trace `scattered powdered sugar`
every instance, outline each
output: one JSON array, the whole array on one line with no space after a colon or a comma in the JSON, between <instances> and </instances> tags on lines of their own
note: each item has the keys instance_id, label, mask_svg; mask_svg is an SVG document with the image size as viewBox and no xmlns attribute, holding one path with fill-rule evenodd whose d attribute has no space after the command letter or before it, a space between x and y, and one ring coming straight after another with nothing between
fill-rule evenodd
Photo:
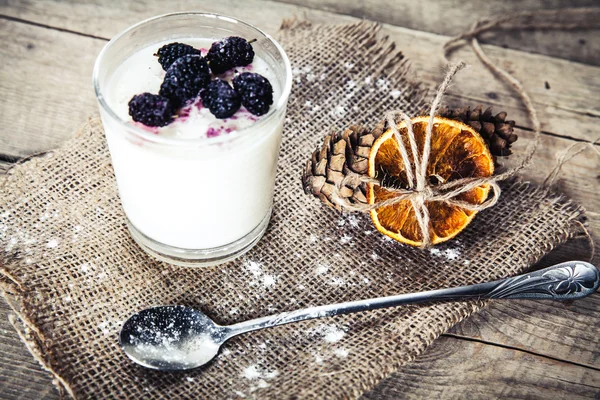
<instances>
[{"instance_id":1,"label":"scattered powdered sugar","mask_svg":"<svg viewBox=\"0 0 600 400\"><path fill-rule=\"evenodd\" d=\"M353 214L349 214L347 218L349 224L353 227L358 227L359 225L359 220L357 216Z\"/></svg>"},{"instance_id":2,"label":"scattered powdered sugar","mask_svg":"<svg viewBox=\"0 0 600 400\"><path fill-rule=\"evenodd\" d=\"M401 93L399 90L393 90L390 92L390 96L391 95L393 99L396 99L400 97Z\"/></svg>"},{"instance_id":3,"label":"scattered powdered sugar","mask_svg":"<svg viewBox=\"0 0 600 400\"><path fill-rule=\"evenodd\" d=\"M186 380L189 382L194 382L194 378L190 377L186 377Z\"/></svg>"},{"instance_id":4,"label":"scattered powdered sugar","mask_svg":"<svg viewBox=\"0 0 600 400\"><path fill-rule=\"evenodd\" d=\"M343 348L337 348L333 350L334 354L339 357L341 358L345 358L349 355L349 351L345 348L341 347Z\"/></svg>"},{"instance_id":5,"label":"scattered powdered sugar","mask_svg":"<svg viewBox=\"0 0 600 400\"><path fill-rule=\"evenodd\" d=\"M341 330L334 327L333 327L325 333L324 338L325 342L332 343L337 342L343 338L345 334L345 332Z\"/></svg>"},{"instance_id":6,"label":"scattered powdered sugar","mask_svg":"<svg viewBox=\"0 0 600 400\"><path fill-rule=\"evenodd\" d=\"M315 359L315 363L318 365L322 365L324 364L324 360L322 355L319 353L314 352L312 353Z\"/></svg>"},{"instance_id":7,"label":"scattered powdered sugar","mask_svg":"<svg viewBox=\"0 0 600 400\"><path fill-rule=\"evenodd\" d=\"M342 106L336 106L332 112L333 115L337 117L343 117L346 113L346 111L344 107Z\"/></svg>"},{"instance_id":8,"label":"scattered powdered sugar","mask_svg":"<svg viewBox=\"0 0 600 400\"><path fill-rule=\"evenodd\" d=\"M265 287L269 287L273 286L276 282L276 277L275 277L272 275L264 275L262 279L263 279L263 284Z\"/></svg>"},{"instance_id":9,"label":"scattered powdered sugar","mask_svg":"<svg viewBox=\"0 0 600 400\"><path fill-rule=\"evenodd\" d=\"M340 240L341 244L346 244L350 242L353 238L352 236L348 235L343 235Z\"/></svg>"},{"instance_id":10,"label":"scattered powdered sugar","mask_svg":"<svg viewBox=\"0 0 600 400\"><path fill-rule=\"evenodd\" d=\"M252 384L248 390L251 393L261 388L265 388L269 386L268 380L275 378L278 374L278 370L268 370L259 366L255 364L256 365L251 365L245 368L242 374L243 377L252 382ZM240 395L246 396L240 392Z\"/></svg>"},{"instance_id":11,"label":"scattered powdered sugar","mask_svg":"<svg viewBox=\"0 0 600 400\"><path fill-rule=\"evenodd\" d=\"M251 260L246 263L245 268L249 273L254 276L255 280L250 282L250 286L261 285L265 288L269 288L276 284L278 276L266 274L264 273L262 264Z\"/></svg>"},{"instance_id":12,"label":"scattered powdered sugar","mask_svg":"<svg viewBox=\"0 0 600 400\"><path fill-rule=\"evenodd\" d=\"M448 258L450 260L454 260L458 258L460 254L460 253L458 250L454 249L446 249L445 252L446 258Z\"/></svg>"},{"instance_id":13,"label":"scattered powdered sugar","mask_svg":"<svg viewBox=\"0 0 600 400\"><path fill-rule=\"evenodd\" d=\"M246 269L250 272L255 276L257 277L261 275L262 273L262 266L261 264L254 261L249 261L246 265Z\"/></svg>"},{"instance_id":14,"label":"scattered powdered sugar","mask_svg":"<svg viewBox=\"0 0 600 400\"><path fill-rule=\"evenodd\" d=\"M46 245L49 249L53 249L57 247L59 242L58 239L50 239Z\"/></svg>"},{"instance_id":15,"label":"scattered powdered sugar","mask_svg":"<svg viewBox=\"0 0 600 400\"><path fill-rule=\"evenodd\" d=\"M435 256L444 257L448 260L451 261L458 259L461 253L458 249L449 249L441 250L437 248L430 248L430 253Z\"/></svg>"},{"instance_id":16,"label":"scattered powdered sugar","mask_svg":"<svg viewBox=\"0 0 600 400\"><path fill-rule=\"evenodd\" d=\"M109 319L104 321L98 325L98 329L101 331L104 336L109 336L112 334L116 334L119 330L122 324L122 321L118 320L111 320Z\"/></svg>"},{"instance_id":17,"label":"scattered powdered sugar","mask_svg":"<svg viewBox=\"0 0 600 400\"><path fill-rule=\"evenodd\" d=\"M345 284L346 283L344 279L340 277L333 277L329 282L330 285L337 286L341 286Z\"/></svg>"},{"instance_id":18,"label":"scattered powdered sugar","mask_svg":"<svg viewBox=\"0 0 600 400\"><path fill-rule=\"evenodd\" d=\"M320 336L325 342L330 343L335 343L341 340L345 335L346 327L339 327L333 324L322 324L314 328L308 330L309 336Z\"/></svg>"},{"instance_id":19,"label":"scattered powdered sugar","mask_svg":"<svg viewBox=\"0 0 600 400\"><path fill-rule=\"evenodd\" d=\"M383 78L379 78L376 82L377 87L381 88L382 90L387 91L389 88L389 82L387 79Z\"/></svg>"},{"instance_id":20,"label":"scattered powdered sugar","mask_svg":"<svg viewBox=\"0 0 600 400\"><path fill-rule=\"evenodd\" d=\"M317 275L321 275L326 274L329 270L330 267L328 265L322 264L318 264L316 268L315 269L315 274Z\"/></svg>"}]
</instances>

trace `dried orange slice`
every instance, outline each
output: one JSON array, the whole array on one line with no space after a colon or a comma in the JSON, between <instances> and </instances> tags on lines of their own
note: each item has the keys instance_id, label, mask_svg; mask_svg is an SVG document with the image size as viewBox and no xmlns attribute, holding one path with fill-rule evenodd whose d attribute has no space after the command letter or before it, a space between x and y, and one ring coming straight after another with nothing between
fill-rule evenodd
<instances>
[{"instance_id":1,"label":"dried orange slice","mask_svg":"<svg viewBox=\"0 0 600 400\"><path fill-rule=\"evenodd\" d=\"M494 174L494 165L491 153L482 137L468 125L454 120L436 117L432 131L431 148L427 170L428 181L438 183L471 177L488 177ZM403 243L418 246L422 245L423 236L410 200L403 200L394 204L371 210L371 217L374 224L380 232ZM408 188L407 176L397 140L392 130L388 129L374 142L369 155L368 172L370 177L381 179L395 187ZM429 211L430 219L429 232L431 244L443 242L455 236L465 228L474 217L477 212L439 201L426 201L425 205ZM483 203L487 198L490 188L488 183L458 195L454 198L474 205ZM370 205L399 195L377 184L368 183L367 198ZM429 117L424 116L411 119L418 150L422 154ZM400 122L397 126L412 163L412 156L405 122Z\"/></svg>"}]
</instances>

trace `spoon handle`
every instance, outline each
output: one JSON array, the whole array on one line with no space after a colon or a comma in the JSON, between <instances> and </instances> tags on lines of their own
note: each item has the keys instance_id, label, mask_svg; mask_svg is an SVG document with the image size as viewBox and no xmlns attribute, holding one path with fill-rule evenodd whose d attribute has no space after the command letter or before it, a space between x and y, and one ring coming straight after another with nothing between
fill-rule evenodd
<instances>
[{"instance_id":1,"label":"spoon handle","mask_svg":"<svg viewBox=\"0 0 600 400\"><path fill-rule=\"evenodd\" d=\"M570 261L532 272L504 279L478 284L377 298L313 307L274 315L242 322L227 327L226 338L250 331L281 325L304 320L409 304L442 301L451 301L475 299L536 299L569 300L582 298L596 291L600 285L600 274L597 268L590 263L579 261Z\"/></svg>"}]
</instances>

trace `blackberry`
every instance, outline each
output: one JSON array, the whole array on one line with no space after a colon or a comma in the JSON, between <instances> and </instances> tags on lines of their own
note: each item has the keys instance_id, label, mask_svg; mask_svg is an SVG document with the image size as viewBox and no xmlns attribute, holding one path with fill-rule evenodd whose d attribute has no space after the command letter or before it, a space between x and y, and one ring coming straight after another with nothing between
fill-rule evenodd
<instances>
[{"instance_id":1,"label":"blackberry","mask_svg":"<svg viewBox=\"0 0 600 400\"><path fill-rule=\"evenodd\" d=\"M192 54L188 54L177 59L168 69L159 91L159 95L169 98L176 108L182 107L190 100L196 98L200 90L205 87L210 81L210 72L206 60L198 55Z\"/></svg>"},{"instance_id":2,"label":"blackberry","mask_svg":"<svg viewBox=\"0 0 600 400\"><path fill-rule=\"evenodd\" d=\"M259 116L267 113L271 104L273 104L273 89L269 81L261 75L255 73L245 72L233 78L233 85L236 91L240 94L242 105L252 114Z\"/></svg>"},{"instance_id":3,"label":"blackberry","mask_svg":"<svg viewBox=\"0 0 600 400\"><path fill-rule=\"evenodd\" d=\"M210 49L206 56L212 71L215 75L220 74L235 67L245 66L251 63L254 57L254 52L252 46L244 38L233 36L222 39L212 44Z\"/></svg>"},{"instance_id":4,"label":"blackberry","mask_svg":"<svg viewBox=\"0 0 600 400\"><path fill-rule=\"evenodd\" d=\"M165 71L179 58L183 56L188 54L192 54L201 55L200 51L189 45L181 43L175 42L162 46L154 55L158 57L158 61L161 65Z\"/></svg>"},{"instance_id":5,"label":"blackberry","mask_svg":"<svg viewBox=\"0 0 600 400\"><path fill-rule=\"evenodd\" d=\"M201 91L201 96L204 106L208 108L213 115L220 119L231 117L240 107L241 102L238 93L225 81L219 79L215 79L209 83L205 90Z\"/></svg>"},{"instance_id":6,"label":"blackberry","mask_svg":"<svg viewBox=\"0 0 600 400\"><path fill-rule=\"evenodd\" d=\"M132 97L128 104L129 108L129 113L134 121L139 122L147 126L153 126L160 127L165 126L172 122L174 111L173 107L170 101L165 97L149 93L143 93Z\"/></svg>"}]
</instances>

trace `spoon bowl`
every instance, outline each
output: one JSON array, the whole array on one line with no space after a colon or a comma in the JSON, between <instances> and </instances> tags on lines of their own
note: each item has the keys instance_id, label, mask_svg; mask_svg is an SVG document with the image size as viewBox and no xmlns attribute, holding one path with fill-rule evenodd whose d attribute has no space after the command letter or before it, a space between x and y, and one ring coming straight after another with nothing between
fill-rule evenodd
<instances>
[{"instance_id":1,"label":"spoon bowl","mask_svg":"<svg viewBox=\"0 0 600 400\"><path fill-rule=\"evenodd\" d=\"M224 339L225 328L217 325L209 318L201 312L192 308L181 306L157 306L142 310L129 318L122 327L119 338L121 346L129 358L135 362L145 367L158 370L185 370L199 367L207 363L215 357Z\"/></svg>"}]
</instances>

